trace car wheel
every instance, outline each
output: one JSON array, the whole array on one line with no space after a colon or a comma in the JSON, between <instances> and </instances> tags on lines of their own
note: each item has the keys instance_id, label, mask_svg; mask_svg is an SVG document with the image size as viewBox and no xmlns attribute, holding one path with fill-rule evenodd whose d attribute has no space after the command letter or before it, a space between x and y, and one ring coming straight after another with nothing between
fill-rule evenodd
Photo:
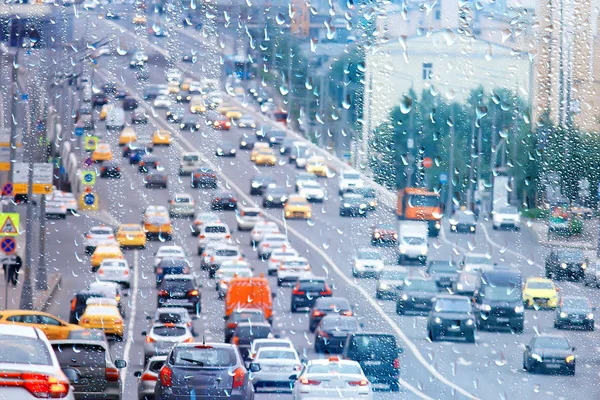
<instances>
[{"instance_id":1,"label":"car wheel","mask_svg":"<svg viewBox=\"0 0 600 400\"><path fill-rule=\"evenodd\" d=\"M403 307L398 305L397 303L396 310L397 315L404 315L405 313Z\"/></svg>"},{"instance_id":2,"label":"car wheel","mask_svg":"<svg viewBox=\"0 0 600 400\"><path fill-rule=\"evenodd\" d=\"M493 225L493 230L498 230L498 227L495 225Z\"/></svg>"},{"instance_id":3,"label":"car wheel","mask_svg":"<svg viewBox=\"0 0 600 400\"><path fill-rule=\"evenodd\" d=\"M277 281L277 286L280 287L282 286L283 280L279 279Z\"/></svg>"},{"instance_id":4,"label":"car wheel","mask_svg":"<svg viewBox=\"0 0 600 400\"><path fill-rule=\"evenodd\" d=\"M466 335L466 341L469 343L475 343L475 334L476 333L472 332Z\"/></svg>"},{"instance_id":5,"label":"car wheel","mask_svg":"<svg viewBox=\"0 0 600 400\"><path fill-rule=\"evenodd\" d=\"M435 342L437 339L438 338L434 336L432 331L430 330L428 330L428 338L429 338L431 342Z\"/></svg>"},{"instance_id":6,"label":"car wheel","mask_svg":"<svg viewBox=\"0 0 600 400\"><path fill-rule=\"evenodd\" d=\"M316 353L324 353L324 348L323 350L322 343L321 344L320 340L315 340L315 342L314 349Z\"/></svg>"},{"instance_id":7,"label":"car wheel","mask_svg":"<svg viewBox=\"0 0 600 400\"><path fill-rule=\"evenodd\" d=\"M198 248L197 251L197 255L200 255L201 256L203 252L204 251L200 248Z\"/></svg>"},{"instance_id":8,"label":"car wheel","mask_svg":"<svg viewBox=\"0 0 600 400\"><path fill-rule=\"evenodd\" d=\"M399 392L400 390L400 386L399 382L393 381L394 382L390 382L389 387L390 385L390 391L393 392Z\"/></svg>"},{"instance_id":9,"label":"car wheel","mask_svg":"<svg viewBox=\"0 0 600 400\"><path fill-rule=\"evenodd\" d=\"M296 307L293 303L291 306L291 312L293 313L297 312L297 305Z\"/></svg>"},{"instance_id":10,"label":"car wheel","mask_svg":"<svg viewBox=\"0 0 600 400\"><path fill-rule=\"evenodd\" d=\"M316 328L317 327L313 325L309 325L309 330L311 333L315 333L314 332Z\"/></svg>"}]
</instances>

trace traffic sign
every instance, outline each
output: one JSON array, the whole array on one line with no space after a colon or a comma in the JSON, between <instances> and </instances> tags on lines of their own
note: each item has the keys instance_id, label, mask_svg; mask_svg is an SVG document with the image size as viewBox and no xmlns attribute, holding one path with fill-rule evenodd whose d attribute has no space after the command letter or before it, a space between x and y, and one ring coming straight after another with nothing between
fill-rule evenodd
<instances>
[{"instance_id":1,"label":"traffic sign","mask_svg":"<svg viewBox=\"0 0 600 400\"><path fill-rule=\"evenodd\" d=\"M94 163L93 159L90 157L86 157L86 158L83 162L84 167L91 167Z\"/></svg>"},{"instance_id":2,"label":"traffic sign","mask_svg":"<svg viewBox=\"0 0 600 400\"><path fill-rule=\"evenodd\" d=\"M82 127L76 127L75 130L75 136L83 136L84 132L84 128Z\"/></svg>"},{"instance_id":3,"label":"traffic sign","mask_svg":"<svg viewBox=\"0 0 600 400\"><path fill-rule=\"evenodd\" d=\"M92 170L86 170L88 171L83 171L82 174L81 178L82 180L82 184L86 186L92 186L95 184L96 180L96 172Z\"/></svg>"},{"instance_id":4,"label":"traffic sign","mask_svg":"<svg viewBox=\"0 0 600 400\"><path fill-rule=\"evenodd\" d=\"M433 161L430 157L427 157L423 158L422 164L424 168L431 168L433 165Z\"/></svg>"},{"instance_id":5,"label":"traffic sign","mask_svg":"<svg viewBox=\"0 0 600 400\"><path fill-rule=\"evenodd\" d=\"M85 150L88 151L94 151L96 148L99 140L97 136L91 136L85 138Z\"/></svg>"},{"instance_id":6,"label":"traffic sign","mask_svg":"<svg viewBox=\"0 0 600 400\"><path fill-rule=\"evenodd\" d=\"M440 173L439 177L440 183L444 184L448 182L448 175L445 173Z\"/></svg>"},{"instance_id":7,"label":"traffic sign","mask_svg":"<svg viewBox=\"0 0 600 400\"><path fill-rule=\"evenodd\" d=\"M15 253L16 249L16 241L14 238L10 237L4 237L0 242L0 250L5 254L9 255Z\"/></svg>"},{"instance_id":8,"label":"traffic sign","mask_svg":"<svg viewBox=\"0 0 600 400\"><path fill-rule=\"evenodd\" d=\"M50 163L34 163L33 172L33 183L32 194L48 194L52 193L53 173L53 165ZM13 192L16 194L27 194L28 188L28 182L29 164L20 162L18 163L14 163L13 174Z\"/></svg>"},{"instance_id":9,"label":"traffic sign","mask_svg":"<svg viewBox=\"0 0 600 400\"><path fill-rule=\"evenodd\" d=\"M27 102L29 99L29 94L27 93L23 93L21 96L21 101L23 102Z\"/></svg>"},{"instance_id":10,"label":"traffic sign","mask_svg":"<svg viewBox=\"0 0 600 400\"><path fill-rule=\"evenodd\" d=\"M0 236L15 236L19 234L18 230L19 224L19 219L20 215L17 213L0 213Z\"/></svg>"},{"instance_id":11,"label":"traffic sign","mask_svg":"<svg viewBox=\"0 0 600 400\"><path fill-rule=\"evenodd\" d=\"M13 194L13 186L11 183L7 183L3 186L2 191L2 195L5 196L12 196Z\"/></svg>"},{"instance_id":12,"label":"traffic sign","mask_svg":"<svg viewBox=\"0 0 600 400\"><path fill-rule=\"evenodd\" d=\"M95 201L95 195L92 193L88 193L84 195L84 203L89 206L93 205Z\"/></svg>"}]
</instances>

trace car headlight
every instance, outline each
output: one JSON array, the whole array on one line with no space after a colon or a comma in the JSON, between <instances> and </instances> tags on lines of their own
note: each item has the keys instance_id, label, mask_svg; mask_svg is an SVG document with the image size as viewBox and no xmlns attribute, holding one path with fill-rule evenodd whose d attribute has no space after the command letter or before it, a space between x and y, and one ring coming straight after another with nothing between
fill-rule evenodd
<instances>
[{"instance_id":1,"label":"car headlight","mask_svg":"<svg viewBox=\"0 0 600 400\"><path fill-rule=\"evenodd\" d=\"M186 126L184 124L180 124L180 128L182 129Z\"/></svg>"},{"instance_id":2,"label":"car headlight","mask_svg":"<svg viewBox=\"0 0 600 400\"><path fill-rule=\"evenodd\" d=\"M377 233L374 233L374 238L375 238L377 239L381 237L380 233L379 232L375 232Z\"/></svg>"},{"instance_id":3,"label":"car headlight","mask_svg":"<svg viewBox=\"0 0 600 400\"><path fill-rule=\"evenodd\" d=\"M473 226L471 226L470 229L471 231L475 231L475 227Z\"/></svg>"},{"instance_id":4,"label":"car headlight","mask_svg":"<svg viewBox=\"0 0 600 400\"><path fill-rule=\"evenodd\" d=\"M361 204L359 205L360 209L364 209L367 208L367 205L365 204Z\"/></svg>"},{"instance_id":5,"label":"car headlight","mask_svg":"<svg viewBox=\"0 0 600 400\"><path fill-rule=\"evenodd\" d=\"M231 148L230 153L234 154L232 153L236 153L236 149L232 149Z\"/></svg>"},{"instance_id":6,"label":"car headlight","mask_svg":"<svg viewBox=\"0 0 600 400\"><path fill-rule=\"evenodd\" d=\"M456 230L456 225L451 225L451 230L455 230L454 231Z\"/></svg>"},{"instance_id":7,"label":"car headlight","mask_svg":"<svg viewBox=\"0 0 600 400\"><path fill-rule=\"evenodd\" d=\"M268 201L272 201L273 199L273 197L272 196L268 196L267 199Z\"/></svg>"},{"instance_id":8,"label":"car headlight","mask_svg":"<svg viewBox=\"0 0 600 400\"><path fill-rule=\"evenodd\" d=\"M439 221L435 223L435 228L437 229L441 229L441 224Z\"/></svg>"},{"instance_id":9,"label":"car headlight","mask_svg":"<svg viewBox=\"0 0 600 400\"><path fill-rule=\"evenodd\" d=\"M560 265L562 269L566 269L567 268L567 264L565 263L561 263Z\"/></svg>"},{"instance_id":10,"label":"car headlight","mask_svg":"<svg viewBox=\"0 0 600 400\"><path fill-rule=\"evenodd\" d=\"M575 361L575 357L574 355L570 355L565 358L566 363L570 364L574 362Z\"/></svg>"},{"instance_id":11,"label":"car headlight","mask_svg":"<svg viewBox=\"0 0 600 400\"><path fill-rule=\"evenodd\" d=\"M586 317L586 318L591 320L594 319L594 314L592 313L588 313Z\"/></svg>"},{"instance_id":12,"label":"car headlight","mask_svg":"<svg viewBox=\"0 0 600 400\"><path fill-rule=\"evenodd\" d=\"M257 188L260 187L260 184L255 182L252 182L251 185L253 188Z\"/></svg>"},{"instance_id":13,"label":"car headlight","mask_svg":"<svg viewBox=\"0 0 600 400\"><path fill-rule=\"evenodd\" d=\"M343 206L343 207L348 208L352 206L348 203L344 203Z\"/></svg>"},{"instance_id":14,"label":"car headlight","mask_svg":"<svg viewBox=\"0 0 600 400\"><path fill-rule=\"evenodd\" d=\"M568 314L566 312L562 312L558 315L560 315L560 318L567 318Z\"/></svg>"},{"instance_id":15,"label":"car headlight","mask_svg":"<svg viewBox=\"0 0 600 400\"><path fill-rule=\"evenodd\" d=\"M372 201L369 203L371 207L375 207L376 206L376 202L374 201Z\"/></svg>"},{"instance_id":16,"label":"car headlight","mask_svg":"<svg viewBox=\"0 0 600 400\"><path fill-rule=\"evenodd\" d=\"M388 284L382 283L383 284L379 284L381 285L379 286L381 290L389 290L389 288L390 288Z\"/></svg>"},{"instance_id":17,"label":"car headlight","mask_svg":"<svg viewBox=\"0 0 600 400\"><path fill-rule=\"evenodd\" d=\"M273 143L277 140L273 137L271 139L270 137L270 142Z\"/></svg>"},{"instance_id":18,"label":"car headlight","mask_svg":"<svg viewBox=\"0 0 600 400\"><path fill-rule=\"evenodd\" d=\"M442 322L441 318L437 317L435 317L434 321L436 322L434 323L441 324Z\"/></svg>"},{"instance_id":19,"label":"car headlight","mask_svg":"<svg viewBox=\"0 0 600 400\"><path fill-rule=\"evenodd\" d=\"M479 307L481 311L483 311L487 312L491 311L491 306L487 304L481 304L483 305L479 305L481 306Z\"/></svg>"},{"instance_id":20,"label":"car headlight","mask_svg":"<svg viewBox=\"0 0 600 400\"><path fill-rule=\"evenodd\" d=\"M585 270L587 268L587 264L585 262L581 264L581 268Z\"/></svg>"},{"instance_id":21,"label":"car headlight","mask_svg":"<svg viewBox=\"0 0 600 400\"><path fill-rule=\"evenodd\" d=\"M468 326L472 326L474 324L474 320L472 319L467 319L466 321L466 325Z\"/></svg>"},{"instance_id":22,"label":"car headlight","mask_svg":"<svg viewBox=\"0 0 600 400\"><path fill-rule=\"evenodd\" d=\"M538 362L542 362L542 360L541 356L535 353L532 353L531 356L531 358Z\"/></svg>"},{"instance_id":23,"label":"car headlight","mask_svg":"<svg viewBox=\"0 0 600 400\"><path fill-rule=\"evenodd\" d=\"M463 285L462 283L458 283L456 286L457 290L461 290L463 289Z\"/></svg>"},{"instance_id":24,"label":"car headlight","mask_svg":"<svg viewBox=\"0 0 600 400\"><path fill-rule=\"evenodd\" d=\"M399 249L400 251L400 253L405 254L407 250L405 246L403 245L401 245Z\"/></svg>"},{"instance_id":25,"label":"car headlight","mask_svg":"<svg viewBox=\"0 0 600 400\"><path fill-rule=\"evenodd\" d=\"M519 305L514 308L515 313L523 313L524 311L524 307L523 305Z\"/></svg>"},{"instance_id":26,"label":"car headlight","mask_svg":"<svg viewBox=\"0 0 600 400\"><path fill-rule=\"evenodd\" d=\"M287 198L286 196L282 196L280 199L281 202L284 202L288 199Z\"/></svg>"},{"instance_id":27,"label":"car headlight","mask_svg":"<svg viewBox=\"0 0 600 400\"><path fill-rule=\"evenodd\" d=\"M247 144L247 142L243 141L241 143L242 146L246 146Z\"/></svg>"},{"instance_id":28,"label":"car headlight","mask_svg":"<svg viewBox=\"0 0 600 400\"><path fill-rule=\"evenodd\" d=\"M222 153L222 148L218 147L220 148L217 148L217 152Z\"/></svg>"},{"instance_id":29,"label":"car headlight","mask_svg":"<svg viewBox=\"0 0 600 400\"><path fill-rule=\"evenodd\" d=\"M256 124L253 123L252 125L251 123L251 127L254 128L256 127Z\"/></svg>"},{"instance_id":30,"label":"car headlight","mask_svg":"<svg viewBox=\"0 0 600 400\"><path fill-rule=\"evenodd\" d=\"M402 294L401 299L405 301L408 300L408 296L406 294Z\"/></svg>"},{"instance_id":31,"label":"car headlight","mask_svg":"<svg viewBox=\"0 0 600 400\"><path fill-rule=\"evenodd\" d=\"M425 247L421 249L421 255L426 255L428 251L427 247Z\"/></svg>"}]
</instances>

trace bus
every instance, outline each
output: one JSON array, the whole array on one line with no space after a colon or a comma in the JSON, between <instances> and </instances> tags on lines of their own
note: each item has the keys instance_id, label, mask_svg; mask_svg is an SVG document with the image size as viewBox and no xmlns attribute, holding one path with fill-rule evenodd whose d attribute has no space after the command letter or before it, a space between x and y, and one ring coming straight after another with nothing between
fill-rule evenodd
<instances>
[{"instance_id":1,"label":"bus","mask_svg":"<svg viewBox=\"0 0 600 400\"><path fill-rule=\"evenodd\" d=\"M245 57L241 55L235 56L228 56L225 60L225 73L229 76L233 75L237 76L240 80L249 80L253 79L255 75L254 70L254 65Z\"/></svg>"}]
</instances>

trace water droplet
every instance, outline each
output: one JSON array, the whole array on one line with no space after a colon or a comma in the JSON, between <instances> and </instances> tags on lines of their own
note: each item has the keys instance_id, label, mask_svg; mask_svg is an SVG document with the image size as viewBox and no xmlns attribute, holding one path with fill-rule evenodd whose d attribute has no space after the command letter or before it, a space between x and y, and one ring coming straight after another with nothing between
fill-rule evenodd
<instances>
[{"instance_id":1,"label":"water droplet","mask_svg":"<svg viewBox=\"0 0 600 400\"><path fill-rule=\"evenodd\" d=\"M407 95L403 95L401 100L400 103L400 110L402 114L407 114L411 111L413 104L413 98Z\"/></svg>"},{"instance_id":2,"label":"water droplet","mask_svg":"<svg viewBox=\"0 0 600 400\"><path fill-rule=\"evenodd\" d=\"M279 25L283 25L285 22L285 15L281 13L278 13L276 17L276 23Z\"/></svg>"}]
</instances>

